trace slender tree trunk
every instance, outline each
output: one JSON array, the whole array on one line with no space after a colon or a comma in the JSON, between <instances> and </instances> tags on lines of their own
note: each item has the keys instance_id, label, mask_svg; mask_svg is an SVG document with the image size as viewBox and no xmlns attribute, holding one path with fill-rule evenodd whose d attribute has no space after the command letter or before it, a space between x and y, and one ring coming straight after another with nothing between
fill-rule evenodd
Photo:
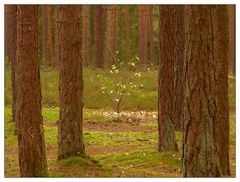
<instances>
[{"instance_id":1,"label":"slender tree trunk","mask_svg":"<svg viewBox=\"0 0 240 182\"><path fill-rule=\"evenodd\" d=\"M117 60L118 54L117 56L118 46L118 21L119 13L119 9L118 5L113 5L114 9L113 7L114 11L114 23L113 38L113 55L112 64L115 64Z\"/></svg>"},{"instance_id":2,"label":"slender tree trunk","mask_svg":"<svg viewBox=\"0 0 240 182\"><path fill-rule=\"evenodd\" d=\"M55 15L54 20L55 26L54 24L55 28L55 43L54 47L55 51L55 68L58 69L59 69L60 53L59 48L60 50L59 45L59 38L60 26L59 21L58 8L55 7Z\"/></svg>"},{"instance_id":3,"label":"slender tree trunk","mask_svg":"<svg viewBox=\"0 0 240 182\"><path fill-rule=\"evenodd\" d=\"M95 49L94 53L95 67L99 68L103 68L104 67L103 52L103 6L101 5L95 5L95 12L94 35L94 51Z\"/></svg>"},{"instance_id":4,"label":"slender tree trunk","mask_svg":"<svg viewBox=\"0 0 240 182\"><path fill-rule=\"evenodd\" d=\"M233 65L232 66L231 69L232 67L232 72L235 77L236 73L236 67L235 50L235 5L228 5L228 9L229 25L229 56L228 54L229 60L229 64Z\"/></svg>"},{"instance_id":5,"label":"slender tree trunk","mask_svg":"<svg viewBox=\"0 0 240 182\"><path fill-rule=\"evenodd\" d=\"M184 28L183 24L184 20L184 6L182 5L176 5L172 7L174 12L173 12L172 16L173 28L172 26L173 32L173 38L172 42L173 46L173 51L171 55L174 61L174 86L173 105L174 119L175 129L179 131L183 130L182 129L182 120L181 122L182 114L183 93L184 88L183 87L183 74L184 54L184 39L185 41L184 34Z\"/></svg>"},{"instance_id":6,"label":"slender tree trunk","mask_svg":"<svg viewBox=\"0 0 240 182\"><path fill-rule=\"evenodd\" d=\"M152 8L153 10L153 5L149 5L148 8L149 26L148 24L149 30L149 41L150 57L150 63L153 64L154 64L155 60L154 62L154 29L153 25L154 21L153 19L153 15Z\"/></svg>"},{"instance_id":7,"label":"slender tree trunk","mask_svg":"<svg viewBox=\"0 0 240 182\"><path fill-rule=\"evenodd\" d=\"M81 42L80 27L80 10L78 5L63 5L61 6L57 6L59 15L60 33L59 31L60 55L60 80L59 84L60 92L60 120L58 124L58 130L59 136L58 141L59 151L58 158L61 159L71 157L69 156L84 155L85 153L85 149L83 139L83 130L82 126L83 118L83 84L82 71L80 49Z\"/></svg>"},{"instance_id":8,"label":"slender tree trunk","mask_svg":"<svg viewBox=\"0 0 240 182\"><path fill-rule=\"evenodd\" d=\"M125 21L126 33L126 46L128 58L130 56L131 48L131 32L130 27L129 12L128 5L125 5L124 8Z\"/></svg>"},{"instance_id":9,"label":"slender tree trunk","mask_svg":"<svg viewBox=\"0 0 240 182\"><path fill-rule=\"evenodd\" d=\"M82 8L82 53L83 63L85 66L88 62L88 52L89 36L89 19L90 15L89 10L89 5L83 5Z\"/></svg>"},{"instance_id":10,"label":"slender tree trunk","mask_svg":"<svg viewBox=\"0 0 240 182\"><path fill-rule=\"evenodd\" d=\"M43 10L43 22L42 26L43 30L43 38L42 47L43 55L43 59L45 63L45 65L52 66L53 64L53 54L52 37L51 21L50 17L51 7L48 5L44 5L42 6Z\"/></svg>"},{"instance_id":11,"label":"slender tree trunk","mask_svg":"<svg viewBox=\"0 0 240 182\"><path fill-rule=\"evenodd\" d=\"M5 5L5 56L8 56L9 60L11 63L11 71L12 89L12 118L14 123L15 121L15 114L16 96L15 77L15 73L16 55L16 50L17 32L17 21L16 23L17 6L15 5Z\"/></svg>"},{"instance_id":12,"label":"slender tree trunk","mask_svg":"<svg viewBox=\"0 0 240 182\"><path fill-rule=\"evenodd\" d=\"M159 151L177 151L178 149L176 141L175 134L173 107L174 80L174 60L172 56L174 48L173 39L174 28L172 23L173 19L174 8L171 6L159 6L159 46L160 50L159 77L159 83L158 98L159 96L158 105L158 113L159 117L158 118L159 140Z\"/></svg>"},{"instance_id":13,"label":"slender tree trunk","mask_svg":"<svg viewBox=\"0 0 240 182\"><path fill-rule=\"evenodd\" d=\"M227 125L228 121L227 76L227 39L227 19L226 6L208 6L204 5L198 6L185 6L185 23L184 25L186 29L185 57L184 66L185 82L183 120L184 124L183 143L183 161L182 172L184 177L214 177L221 176L223 166L220 161L225 158L225 150L229 147L227 134L229 131ZM220 132L225 139L220 142ZM223 142L228 146L222 147ZM226 128L222 129L224 124Z\"/></svg>"},{"instance_id":14,"label":"slender tree trunk","mask_svg":"<svg viewBox=\"0 0 240 182\"><path fill-rule=\"evenodd\" d=\"M107 15L106 22L106 35L104 51L104 57L105 67L110 67L112 62L113 57L112 46L113 48L112 42L113 44L113 18L112 14L113 16L112 6L108 5L109 6L106 6Z\"/></svg>"},{"instance_id":15,"label":"slender tree trunk","mask_svg":"<svg viewBox=\"0 0 240 182\"><path fill-rule=\"evenodd\" d=\"M17 5L17 48L16 71L15 79L16 83L16 120L18 127L19 162L20 166L20 173L22 177L26 177L47 176L47 167L44 138L43 123L41 112L41 95L40 78L38 58L37 15L37 5Z\"/></svg>"}]
</instances>

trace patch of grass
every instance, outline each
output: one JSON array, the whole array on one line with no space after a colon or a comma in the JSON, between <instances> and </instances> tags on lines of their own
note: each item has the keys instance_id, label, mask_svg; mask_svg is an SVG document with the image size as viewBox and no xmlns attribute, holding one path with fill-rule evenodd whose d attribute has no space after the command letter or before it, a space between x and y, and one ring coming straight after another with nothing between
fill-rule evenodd
<instances>
[{"instance_id":1,"label":"patch of grass","mask_svg":"<svg viewBox=\"0 0 240 182\"><path fill-rule=\"evenodd\" d=\"M70 167L79 166L86 166L90 165L89 160L87 160L81 157L69 157L69 158L62 160L59 161L60 164L68 167L72 166Z\"/></svg>"}]
</instances>

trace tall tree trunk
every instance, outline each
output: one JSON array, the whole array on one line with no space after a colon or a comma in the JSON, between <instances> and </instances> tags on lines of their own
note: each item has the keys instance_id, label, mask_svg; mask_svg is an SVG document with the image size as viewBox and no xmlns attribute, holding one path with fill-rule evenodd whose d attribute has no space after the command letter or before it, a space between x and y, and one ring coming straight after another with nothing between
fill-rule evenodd
<instances>
[{"instance_id":1,"label":"tall tree trunk","mask_svg":"<svg viewBox=\"0 0 240 182\"><path fill-rule=\"evenodd\" d=\"M89 9L89 5L83 5L82 8L82 56L83 60L82 60L84 65L86 65L88 62L88 53L89 37L89 22L90 18L89 20L90 14Z\"/></svg>"},{"instance_id":2,"label":"tall tree trunk","mask_svg":"<svg viewBox=\"0 0 240 182\"><path fill-rule=\"evenodd\" d=\"M4 35L5 41L5 56L8 56L9 60L11 63L11 71L12 89L12 118L15 123L15 113L16 97L15 78L16 50L17 32L17 21L16 23L17 6L15 5L5 5L5 37Z\"/></svg>"},{"instance_id":3,"label":"tall tree trunk","mask_svg":"<svg viewBox=\"0 0 240 182\"><path fill-rule=\"evenodd\" d=\"M17 5L17 48L16 71L15 79L16 83L16 120L18 127L19 162L20 166L20 173L22 177L47 176L47 163L46 158L44 136L42 115L41 114L41 95L40 78L38 58L37 16L37 5Z\"/></svg>"},{"instance_id":4,"label":"tall tree trunk","mask_svg":"<svg viewBox=\"0 0 240 182\"><path fill-rule=\"evenodd\" d=\"M227 17L226 6L208 6L204 5L198 6L188 6L185 7L185 19L186 35L184 68L185 82L183 120L184 124L183 143L183 161L182 172L184 177L216 177L222 175L222 166L221 161L225 155L220 153L225 153L226 148L229 146L226 133L229 132L228 127L223 129L223 125L227 126L228 120L227 77L227 36ZM226 137L223 141L220 142L220 133ZM225 148L221 146L224 143L228 145Z\"/></svg>"},{"instance_id":5,"label":"tall tree trunk","mask_svg":"<svg viewBox=\"0 0 240 182\"><path fill-rule=\"evenodd\" d=\"M58 8L55 7L55 15L54 19L55 33L54 31L55 35L55 43L54 47L55 51L55 68L58 69L59 69L60 53L59 48L60 50L59 43L59 39L60 25L59 21Z\"/></svg>"},{"instance_id":6,"label":"tall tree trunk","mask_svg":"<svg viewBox=\"0 0 240 182\"><path fill-rule=\"evenodd\" d=\"M231 69L232 67L232 72L235 77L236 73L236 67L235 50L235 5L228 5L228 9L229 25L229 56L228 54L229 60L229 64L233 65L232 66Z\"/></svg>"},{"instance_id":7,"label":"tall tree trunk","mask_svg":"<svg viewBox=\"0 0 240 182\"><path fill-rule=\"evenodd\" d=\"M113 50L113 55L112 64L115 64L117 60L118 42L118 21L119 13L119 9L118 5L113 5L114 13L114 23L113 38L113 47L112 52Z\"/></svg>"},{"instance_id":8,"label":"tall tree trunk","mask_svg":"<svg viewBox=\"0 0 240 182\"><path fill-rule=\"evenodd\" d=\"M153 22L154 24L153 15L153 11L152 13L153 5L149 5L148 8L148 14L149 22L148 20L149 26L148 24L149 30L149 41L150 57L150 63L153 64L154 64L154 27Z\"/></svg>"},{"instance_id":9,"label":"tall tree trunk","mask_svg":"<svg viewBox=\"0 0 240 182\"><path fill-rule=\"evenodd\" d=\"M174 9L172 6L159 6L159 46L160 50L159 73L159 81L158 98L159 96L158 103L158 113L159 117L158 118L159 140L159 151L177 151L178 149L176 141L175 134L173 107L174 80L174 60L172 55L174 50L173 37L174 32L173 28L173 22L172 24L173 19Z\"/></svg>"},{"instance_id":10,"label":"tall tree trunk","mask_svg":"<svg viewBox=\"0 0 240 182\"><path fill-rule=\"evenodd\" d=\"M174 114L173 118L176 130L181 131L182 129L182 120L181 122L182 114L183 93L184 88L183 87L183 74L184 54L184 39L185 41L184 34L184 28L183 24L184 20L184 6L182 5L176 5L172 7L174 12L173 12L172 16L173 28L173 38L172 42L173 46L173 51L171 55L174 61L174 84L173 105L173 110Z\"/></svg>"},{"instance_id":11,"label":"tall tree trunk","mask_svg":"<svg viewBox=\"0 0 240 182\"><path fill-rule=\"evenodd\" d=\"M105 65L103 66L108 67L110 67L112 63L113 55L112 49L113 45L112 46L113 40L113 20L112 22L113 18L113 13L112 9L113 9L111 5L107 5L109 6L106 6L107 15L106 22L106 35L104 50L104 59Z\"/></svg>"},{"instance_id":12,"label":"tall tree trunk","mask_svg":"<svg viewBox=\"0 0 240 182\"><path fill-rule=\"evenodd\" d=\"M82 71L80 49L81 42L80 27L80 10L78 5L63 5L61 6L57 6L58 10L60 27L59 37L60 43L60 80L59 84L60 92L60 120L58 124L58 130L59 136L58 141L59 151L58 158L60 159L67 158L71 156L82 155L85 153L85 149L83 139L83 130L82 126L83 118L83 84Z\"/></svg>"},{"instance_id":13,"label":"tall tree trunk","mask_svg":"<svg viewBox=\"0 0 240 182\"><path fill-rule=\"evenodd\" d=\"M131 45L130 47L131 43L131 34L130 25L129 12L128 5L125 5L124 8L125 21L126 33L126 44L127 48L126 46L127 52L126 52L128 56L128 58L129 58L131 50Z\"/></svg>"},{"instance_id":14,"label":"tall tree trunk","mask_svg":"<svg viewBox=\"0 0 240 182\"><path fill-rule=\"evenodd\" d=\"M51 20L51 7L48 5L43 5L43 25L42 23L43 29L43 40L42 44L43 48L42 47L43 55L43 60L44 60L46 65L51 66L53 65L53 55L52 38Z\"/></svg>"},{"instance_id":15,"label":"tall tree trunk","mask_svg":"<svg viewBox=\"0 0 240 182\"><path fill-rule=\"evenodd\" d=\"M95 5L95 12L94 35L94 53L95 67L99 68L103 68L104 64L103 55L103 12L103 6L101 5Z\"/></svg>"},{"instance_id":16,"label":"tall tree trunk","mask_svg":"<svg viewBox=\"0 0 240 182\"><path fill-rule=\"evenodd\" d=\"M138 29L139 49L139 58L142 65L146 65L147 63L147 42L146 25L146 6L142 5L138 5Z\"/></svg>"}]
</instances>

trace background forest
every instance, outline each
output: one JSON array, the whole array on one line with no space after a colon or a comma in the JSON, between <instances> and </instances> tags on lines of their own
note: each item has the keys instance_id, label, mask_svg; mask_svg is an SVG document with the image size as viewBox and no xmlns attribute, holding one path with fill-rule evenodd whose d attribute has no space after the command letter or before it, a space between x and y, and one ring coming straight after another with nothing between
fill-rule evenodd
<instances>
[{"instance_id":1,"label":"background forest","mask_svg":"<svg viewBox=\"0 0 240 182\"><path fill-rule=\"evenodd\" d=\"M4 115L5 123L4 133L5 141L4 155L5 177L47 176L52 177L153 177L226 176L235 177L236 172L235 131L235 5L219 6L184 6L132 5L81 5L77 6L39 5L25 6L5 5L5 69L4 73L5 105ZM24 149L30 150L34 148L34 144L24 146L24 136L20 131L25 129L26 133L32 134L28 124L43 127L44 134L35 144L44 143L39 156L45 155L46 159L39 159L34 152L24 159ZM30 81L20 82L28 77L21 78L15 75L27 75L29 68L20 62L38 64L33 68L40 71L40 84L37 77L32 76L35 83L31 88L39 88L40 92L36 99L29 89ZM43 117L35 115L38 125L30 121L25 126L23 120L19 119L26 113L26 119L30 112L26 107L18 105L23 99L25 103L37 102ZM206 101L198 95L191 100L184 91L188 82L194 85L196 79L200 84L203 77L203 85L195 90L206 87ZM193 142L186 139L188 134L196 137L200 133L204 133L210 141L205 145L199 139L192 153L187 151L183 146ZM23 33L27 29L24 25L33 27L35 42L23 43L29 38L24 39ZM190 164L183 163L199 152L199 169L187 166L198 166L197 160ZM197 120L192 126L193 133L189 132L184 121ZM191 29L198 16L206 21L200 22L201 26ZM28 161L39 161L39 167L27 168ZM205 111L211 113L204 119L208 122L201 131L201 117L207 115ZM198 32L203 42L199 49L194 49L195 41L199 41ZM191 55L186 44L193 37ZM69 133L75 133L71 136L72 146L66 144ZM74 154L68 151L73 145L79 146ZM218 42L211 45L211 32ZM78 118L81 128L77 131L75 122ZM214 127L219 120L224 120L221 126ZM208 35L204 35L205 27L213 26L212 30L205 29ZM183 109L188 108L186 103L190 103L191 112ZM218 68L221 70L220 76L216 77ZM201 171L208 165L207 173ZM198 64L198 60L204 61L203 65ZM220 158L214 157L216 150ZM213 169L215 165L219 168L217 172ZM228 42L222 48L222 41ZM22 51L25 45L32 45ZM190 89L190 95L196 93ZM196 59L196 63L188 63ZM220 101L215 103L212 98ZM209 52L209 45L213 46ZM201 104L201 108L194 107ZM203 147L205 155L201 153ZM189 33L196 32L195 36ZM205 79L204 74L210 77ZM197 110L203 113L198 115ZM34 166L34 162L28 165Z\"/></svg>"}]
</instances>

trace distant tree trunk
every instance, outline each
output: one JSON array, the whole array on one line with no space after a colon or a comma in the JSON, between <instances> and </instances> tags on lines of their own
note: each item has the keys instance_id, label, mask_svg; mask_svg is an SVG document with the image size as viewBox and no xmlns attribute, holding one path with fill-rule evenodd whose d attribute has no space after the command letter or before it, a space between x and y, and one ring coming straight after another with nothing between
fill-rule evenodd
<instances>
[{"instance_id":1,"label":"distant tree trunk","mask_svg":"<svg viewBox=\"0 0 240 182\"><path fill-rule=\"evenodd\" d=\"M174 61L172 56L174 47L173 40L173 24L172 24L174 9L172 6L159 6L159 46L160 50L159 73L159 84L158 95L159 99L158 100L158 113L159 117L158 118L159 140L159 151L177 151L178 149L176 141L175 134L173 107L174 80Z\"/></svg>"},{"instance_id":2,"label":"distant tree trunk","mask_svg":"<svg viewBox=\"0 0 240 182\"><path fill-rule=\"evenodd\" d=\"M16 120L18 127L18 138L19 154L20 174L22 177L26 177L47 176L47 163L46 158L44 136L42 115L41 114L41 95L40 78L38 58L37 16L37 5L17 5L17 48L16 71L15 79L16 83Z\"/></svg>"},{"instance_id":3,"label":"distant tree trunk","mask_svg":"<svg viewBox=\"0 0 240 182\"><path fill-rule=\"evenodd\" d=\"M113 15L112 17L113 13L113 7L111 5L107 5L106 8L107 17L106 18L106 36L105 40L104 55L105 64L104 67L108 67L107 68L111 66L113 57L112 46L113 48L112 42L113 44Z\"/></svg>"},{"instance_id":4,"label":"distant tree trunk","mask_svg":"<svg viewBox=\"0 0 240 182\"><path fill-rule=\"evenodd\" d=\"M11 63L11 71L12 89L12 118L15 123L15 113L16 97L15 78L16 50L17 32L17 24L16 20L17 6L15 5L5 5L5 56L8 56L9 60Z\"/></svg>"},{"instance_id":5,"label":"distant tree trunk","mask_svg":"<svg viewBox=\"0 0 240 182\"><path fill-rule=\"evenodd\" d=\"M103 68L104 64L103 55L103 6L101 5L95 5L95 12L94 35L94 53L95 67L99 68Z\"/></svg>"},{"instance_id":6,"label":"distant tree trunk","mask_svg":"<svg viewBox=\"0 0 240 182\"><path fill-rule=\"evenodd\" d=\"M172 10L174 11L172 15L172 19L173 25L172 29L173 29L173 38L172 42L173 46L173 51L171 55L174 62L174 86L173 103L173 107L174 117L173 118L176 130L181 131L182 129L182 123L181 119L182 113L183 93L184 88L183 85L183 74L184 54L184 39L185 41L184 34L184 28L183 24L184 20L184 6L182 5L174 5Z\"/></svg>"},{"instance_id":7,"label":"distant tree trunk","mask_svg":"<svg viewBox=\"0 0 240 182\"><path fill-rule=\"evenodd\" d=\"M88 53L89 37L89 22L90 18L89 20L90 15L89 10L89 5L83 5L82 8L82 56L83 60L82 60L84 65L86 65L88 62Z\"/></svg>"},{"instance_id":8,"label":"distant tree trunk","mask_svg":"<svg viewBox=\"0 0 240 182\"><path fill-rule=\"evenodd\" d=\"M221 176L223 171L220 168L224 168L220 161L225 159L225 150L229 147L227 134L229 130L227 126L228 120L227 77L227 39L227 17L226 6L208 6L204 5L198 6L189 6L185 6L185 24L184 24L186 35L184 72L186 80L185 81L183 120L184 124L183 141L183 161L182 172L184 177L214 177ZM224 138L224 141L220 141L220 138ZM224 142L227 146L221 146ZM226 128L221 127L225 124Z\"/></svg>"},{"instance_id":9,"label":"distant tree trunk","mask_svg":"<svg viewBox=\"0 0 240 182\"><path fill-rule=\"evenodd\" d=\"M148 24L149 30L149 41L150 57L150 63L153 64L154 64L154 27L153 22L154 24L153 15L153 11L152 13L153 5L149 5L148 8L149 26Z\"/></svg>"},{"instance_id":10,"label":"distant tree trunk","mask_svg":"<svg viewBox=\"0 0 240 182\"><path fill-rule=\"evenodd\" d=\"M127 54L128 58L129 58L131 50L130 51L131 47L130 48L131 38L130 27L129 12L128 5L125 5L124 8L125 21L126 33L126 42Z\"/></svg>"},{"instance_id":11,"label":"distant tree trunk","mask_svg":"<svg viewBox=\"0 0 240 182\"><path fill-rule=\"evenodd\" d=\"M43 53L43 58L45 61L46 65L53 66L53 54L52 37L51 20L51 7L48 5L44 5L43 8L43 45L42 43L43 49L42 47Z\"/></svg>"},{"instance_id":12,"label":"distant tree trunk","mask_svg":"<svg viewBox=\"0 0 240 182\"><path fill-rule=\"evenodd\" d=\"M142 65L146 65L147 63L147 45L146 25L146 7L142 5L138 5L138 29L139 49L139 58Z\"/></svg>"},{"instance_id":13,"label":"distant tree trunk","mask_svg":"<svg viewBox=\"0 0 240 182\"><path fill-rule=\"evenodd\" d=\"M115 64L117 60L118 43L118 21L119 13L119 9L118 5L113 5L114 9L113 7L114 11L114 23L113 38L113 55L112 64Z\"/></svg>"},{"instance_id":14,"label":"distant tree trunk","mask_svg":"<svg viewBox=\"0 0 240 182\"><path fill-rule=\"evenodd\" d=\"M60 23L58 22L59 20L58 12L58 8L55 7L55 18L54 16L55 23L54 21L55 25L54 24L55 28L55 43L54 47L55 51L55 68L58 69L59 69L60 54L59 49L60 49L59 46L59 37L60 27Z\"/></svg>"},{"instance_id":15,"label":"distant tree trunk","mask_svg":"<svg viewBox=\"0 0 240 182\"><path fill-rule=\"evenodd\" d=\"M235 77L236 73L236 67L235 50L235 5L228 5L228 9L229 25L229 56L228 54L229 60L229 64L232 64L232 72Z\"/></svg>"},{"instance_id":16,"label":"distant tree trunk","mask_svg":"<svg viewBox=\"0 0 240 182\"><path fill-rule=\"evenodd\" d=\"M60 80L59 84L60 92L60 120L58 124L58 130L59 136L58 141L59 151L58 158L61 159L67 158L71 156L84 155L85 153L85 149L83 139L83 130L82 126L83 118L83 84L82 71L80 49L81 42L80 27L80 10L78 5L63 5L61 6L57 6L58 10L60 27L59 37L60 43Z\"/></svg>"}]
</instances>

